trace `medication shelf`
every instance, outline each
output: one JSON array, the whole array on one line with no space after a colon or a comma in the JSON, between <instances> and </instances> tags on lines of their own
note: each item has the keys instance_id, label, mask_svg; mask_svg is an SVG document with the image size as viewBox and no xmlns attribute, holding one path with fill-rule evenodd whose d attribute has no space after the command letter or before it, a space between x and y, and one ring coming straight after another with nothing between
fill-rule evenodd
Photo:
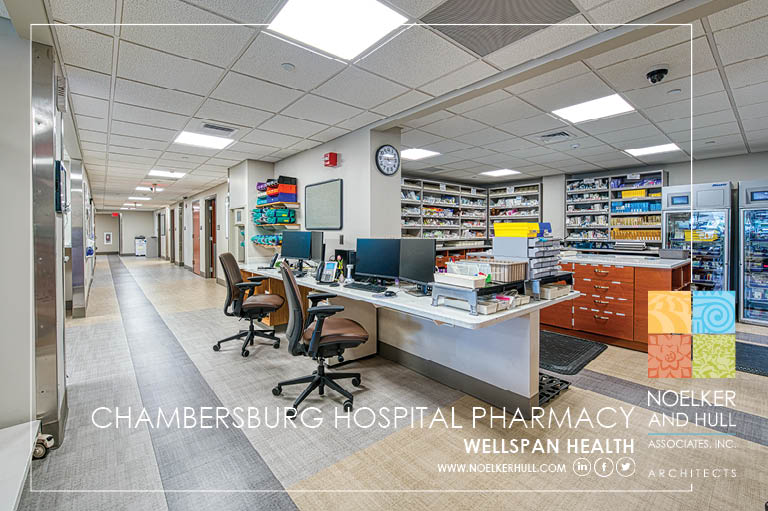
<instances>
[{"instance_id":1,"label":"medication shelf","mask_svg":"<svg viewBox=\"0 0 768 511\"><path fill-rule=\"evenodd\" d=\"M499 222L541 222L541 188L540 183L526 183L501 187L493 187L489 189L489 217L490 221L489 236L493 238L493 224Z\"/></svg>"},{"instance_id":2,"label":"medication shelf","mask_svg":"<svg viewBox=\"0 0 768 511\"><path fill-rule=\"evenodd\" d=\"M588 178L574 178L566 180L566 205L565 222L567 234L565 241L568 248L583 251L626 253L626 251L613 248L613 244L618 241L642 242L653 246L661 244L661 190L666 180L666 172L662 170L635 172ZM643 253L657 254L657 250L650 248Z\"/></svg>"}]
</instances>

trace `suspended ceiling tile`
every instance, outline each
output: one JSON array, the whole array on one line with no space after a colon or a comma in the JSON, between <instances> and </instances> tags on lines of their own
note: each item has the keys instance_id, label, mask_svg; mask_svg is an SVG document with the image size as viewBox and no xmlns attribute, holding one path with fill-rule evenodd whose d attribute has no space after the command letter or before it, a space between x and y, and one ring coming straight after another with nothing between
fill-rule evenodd
<instances>
[{"instance_id":1,"label":"suspended ceiling tile","mask_svg":"<svg viewBox=\"0 0 768 511\"><path fill-rule=\"evenodd\" d=\"M337 127L331 127L312 136L312 140L317 140L323 142L327 142L344 135L350 132L345 129Z\"/></svg>"},{"instance_id":2,"label":"suspended ceiling tile","mask_svg":"<svg viewBox=\"0 0 768 511\"><path fill-rule=\"evenodd\" d=\"M117 79L115 87L114 100L118 102L188 115L192 115L199 106L203 99L201 96L179 91L162 88L123 79Z\"/></svg>"},{"instance_id":3,"label":"suspended ceiling tile","mask_svg":"<svg viewBox=\"0 0 768 511\"><path fill-rule=\"evenodd\" d=\"M74 113L91 117L104 118L108 117L109 101L76 94L71 94L70 96Z\"/></svg>"},{"instance_id":4,"label":"suspended ceiling tile","mask_svg":"<svg viewBox=\"0 0 768 511\"><path fill-rule=\"evenodd\" d=\"M119 45L117 76L158 86L202 95L206 95L214 86L223 73L222 69L206 64L136 45L126 41L121 41Z\"/></svg>"},{"instance_id":5,"label":"suspended ceiling tile","mask_svg":"<svg viewBox=\"0 0 768 511\"><path fill-rule=\"evenodd\" d=\"M171 151L165 151L162 155L162 159L167 160L172 160L186 162L193 162L199 164L206 162L209 158L208 156L204 156L192 154L182 153ZM178 147L178 145L171 145L174 149Z\"/></svg>"},{"instance_id":6,"label":"suspended ceiling tile","mask_svg":"<svg viewBox=\"0 0 768 511\"><path fill-rule=\"evenodd\" d=\"M110 143L109 149L110 153L124 154L127 155L142 156L156 158L160 157L163 152L159 150L126 147L115 145Z\"/></svg>"},{"instance_id":7,"label":"suspended ceiling tile","mask_svg":"<svg viewBox=\"0 0 768 511\"><path fill-rule=\"evenodd\" d=\"M136 164L135 166L139 168L146 166L151 166L155 162L156 158L152 157L137 156L121 154L110 152L109 155L109 159L110 163L114 162L129 163Z\"/></svg>"},{"instance_id":8,"label":"suspended ceiling tile","mask_svg":"<svg viewBox=\"0 0 768 511\"><path fill-rule=\"evenodd\" d=\"M418 128L425 125L430 124L438 120L445 119L453 116L452 113L445 110L441 110L436 112L419 117L403 122L403 125L413 128Z\"/></svg>"},{"instance_id":9,"label":"suspended ceiling tile","mask_svg":"<svg viewBox=\"0 0 768 511\"><path fill-rule=\"evenodd\" d=\"M81 126L78 118L78 132L81 143L84 142L94 142L104 144L106 144L107 140L107 136L105 132L93 131L88 130Z\"/></svg>"},{"instance_id":10,"label":"suspended ceiling tile","mask_svg":"<svg viewBox=\"0 0 768 511\"><path fill-rule=\"evenodd\" d=\"M470 160L462 160L452 163L444 164L444 167L451 169L461 170L471 168L476 166L477 162Z\"/></svg>"},{"instance_id":11,"label":"suspended ceiling tile","mask_svg":"<svg viewBox=\"0 0 768 511\"><path fill-rule=\"evenodd\" d=\"M691 82L691 77L689 76L668 82L666 80L656 86L628 91L624 95L630 104L639 109L671 103L690 98ZM701 96L725 90L718 70L712 70L706 72L693 75L693 85L694 97Z\"/></svg>"},{"instance_id":12,"label":"suspended ceiling tile","mask_svg":"<svg viewBox=\"0 0 768 511\"><path fill-rule=\"evenodd\" d=\"M503 100L510 99L512 96L508 93L502 90L497 89L449 107L446 108L451 112L458 114L477 109Z\"/></svg>"},{"instance_id":13,"label":"suspended ceiling tile","mask_svg":"<svg viewBox=\"0 0 768 511\"><path fill-rule=\"evenodd\" d=\"M439 96L452 91L466 86L499 72L494 67L480 60L477 60L464 67L450 73L427 84L420 87L420 90L434 96Z\"/></svg>"},{"instance_id":14,"label":"suspended ceiling tile","mask_svg":"<svg viewBox=\"0 0 768 511\"><path fill-rule=\"evenodd\" d=\"M761 103L751 104L747 106L738 107L738 111L740 116L743 120L764 117L768 117L768 102L763 102Z\"/></svg>"},{"instance_id":15,"label":"suspended ceiling tile","mask_svg":"<svg viewBox=\"0 0 768 511\"><path fill-rule=\"evenodd\" d=\"M298 118L332 125L361 113L360 109L320 97L312 94L308 94L286 108L281 113Z\"/></svg>"},{"instance_id":16,"label":"suspended ceiling tile","mask_svg":"<svg viewBox=\"0 0 768 511\"><path fill-rule=\"evenodd\" d=\"M486 128L481 130L464 135L455 137L456 140L471 145L484 145L505 140L509 138L509 134L498 129L494 128Z\"/></svg>"},{"instance_id":17,"label":"suspended ceiling tile","mask_svg":"<svg viewBox=\"0 0 768 511\"><path fill-rule=\"evenodd\" d=\"M725 71L730 87L734 89L744 87L766 81L768 81L768 57L763 57L757 59L749 60L725 67Z\"/></svg>"},{"instance_id":18,"label":"suspended ceiling tile","mask_svg":"<svg viewBox=\"0 0 768 511\"><path fill-rule=\"evenodd\" d=\"M237 73L229 72L213 92L212 97L234 103L272 112L280 111L302 95L300 91L273 84Z\"/></svg>"},{"instance_id":19,"label":"suspended ceiling tile","mask_svg":"<svg viewBox=\"0 0 768 511\"><path fill-rule=\"evenodd\" d=\"M167 23L193 24L196 26L147 26L127 25L121 26L120 38L169 53L223 67L232 63L234 59L243 49L254 32L251 28L234 24L214 26L202 24L217 24L228 23L225 19L197 7L175 0L123 0L122 22L128 24Z\"/></svg>"},{"instance_id":20,"label":"suspended ceiling tile","mask_svg":"<svg viewBox=\"0 0 768 511\"><path fill-rule=\"evenodd\" d=\"M377 76L356 67L349 67L314 90L315 94L361 108L368 109L389 100L406 92L408 89L396 83Z\"/></svg>"},{"instance_id":21,"label":"suspended ceiling tile","mask_svg":"<svg viewBox=\"0 0 768 511\"><path fill-rule=\"evenodd\" d=\"M421 148L430 144L434 144L444 140L444 138L437 135L416 129L401 134L401 142L404 146Z\"/></svg>"},{"instance_id":22,"label":"suspended ceiling tile","mask_svg":"<svg viewBox=\"0 0 768 511\"><path fill-rule=\"evenodd\" d=\"M723 30L715 33L715 38L717 45L723 64L727 65L744 60L758 58L768 54L768 49L765 43L765 35L768 30L768 18L763 18L739 26Z\"/></svg>"},{"instance_id":23,"label":"suspended ceiling tile","mask_svg":"<svg viewBox=\"0 0 768 511\"><path fill-rule=\"evenodd\" d=\"M506 91L518 95L528 91L542 88L587 73L591 73L590 69L582 62L578 61L556 69L512 85L505 88Z\"/></svg>"},{"instance_id":24,"label":"suspended ceiling tile","mask_svg":"<svg viewBox=\"0 0 768 511\"><path fill-rule=\"evenodd\" d=\"M210 159L206 164L211 165L222 166L230 168L238 164L241 160L236 158L234 159L230 158L226 158L220 155Z\"/></svg>"},{"instance_id":25,"label":"suspended ceiling tile","mask_svg":"<svg viewBox=\"0 0 768 511\"><path fill-rule=\"evenodd\" d=\"M538 156L529 156L524 159L536 163L541 164L545 164L568 161L573 163L574 159L569 156L565 154L554 151L550 154L546 154Z\"/></svg>"},{"instance_id":26,"label":"suspended ceiling tile","mask_svg":"<svg viewBox=\"0 0 768 511\"><path fill-rule=\"evenodd\" d=\"M455 141L457 140L447 139L443 139L439 141L431 144L428 144L423 148L443 154L452 152L453 151L468 149L473 146L463 143Z\"/></svg>"},{"instance_id":27,"label":"suspended ceiling tile","mask_svg":"<svg viewBox=\"0 0 768 511\"><path fill-rule=\"evenodd\" d=\"M670 143L670 139L665 135L660 133L651 136L634 139L619 141L611 143L611 145L623 150L650 147L667 144Z\"/></svg>"},{"instance_id":28,"label":"suspended ceiling tile","mask_svg":"<svg viewBox=\"0 0 768 511\"><path fill-rule=\"evenodd\" d=\"M386 116L391 116L421 104L433 98L432 97L416 90L411 90L402 95L373 108L372 110L379 114L382 114Z\"/></svg>"},{"instance_id":29,"label":"suspended ceiling tile","mask_svg":"<svg viewBox=\"0 0 768 511\"><path fill-rule=\"evenodd\" d=\"M526 171L527 175L539 176L543 176L560 175L564 173L561 170L548 168L549 169L534 170Z\"/></svg>"},{"instance_id":30,"label":"suspended ceiling tile","mask_svg":"<svg viewBox=\"0 0 768 511\"><path fill-rule=\"evenodd\" d=\"M525 100L547 112L614 94L616 92L606 85L597 77L593 74L583 74L543 88L527 92L520 96Z\"/></svg>"},{"instance_id":31,"label":"suspended ceiling tile","mask_svg":"<svg viewBox=\"0 0 768 511\"><path fill-rule=\"evenodd\" d=\"M279 148L285 148L293 145L300 141L303 138L257 129L255 129L241 139L242 141Z\"/></svg>"},{"instance_id":32,"label":"suspended ceiling tile","mask_svg":"<svg viewBox=\"0 0 768 511\"><path fill-rule=\"evenodd\" d=\"M694 140L711 139L727 135L734 135L740 133L739 125L735 122L731 122L705 127L694 126L692 133L690 129L688 129L668 134L674 142L690 142L691 138ZM749 129L745 123L745 130Z\"/></svg>"},{"instance_id":33,"label":"suspended ceiling tile","mask_svg":"<svg viewBox=\"0 0 768 511\"><path fill-rule=\"evenodd\" d=\"M517 136L524 136L548 130L557 131L563 130L568 131L567 125L561 121L546 114L541 114L536 116L511 122L498 125L499 129Z\"/></svg>"},{"instance_id":34,"label":"suspended ceiling tile","mask_svg":"<svg viewBox=\"0 0 768 511\"><path fill-rule=\"evenodd\" d=\"M509 139L485 145L484 147L491 150L506 153L512 153L515 151L536 147L536 145L522 138L516 137L510 137Z\"/></svg>"},{"instance_id":35,"label":"suspended ceiling tile","mask_svg":"<svg viewBox=\"0 0 768 511\"><path fill-rule=\"evenodd\" d=\"M295 136L303 138L309 137L327 128L327 125L306 120L289 117L281 115L278 115L262 123L258 128L262 129Z\"/></svg>"},{"instance_id":36,"label":"suspended ceiling tile","mask_svg":"<svg viewBox=\"0 0 768 511\"><path fill-rule=\"evenodd\" d=\"M262 31L233 67L235 71L257 78L300 90L308 91L316 87L346 67L345 63L329 58L278 38ZM282 67L286 62L295 66L293 70L287 70Z\"/></svg>"},{"instance_id":37,"label":"suspended ceiling tile","mask_svg":"<svg viewBox=\"0 0 768 511\"><path fill-rule=\"evenodd\" d=\"M674 3L678 0L643 0L641 3L636 0L612 0L590 10L588 14L595 23L607 23L614 24L627 23L662 8Z\"/></svg>"},{"instance_id":38,"label":"suspended ceiling tile","mask_svg":"<svg viewBox=\"0 0 768 511\"><path fill-rule=\"evenodd\" d=\"M507 122L533 117L541 113L540 111L516 97L510 97L510 98L476 109L470 111L463 114L466 117L480 121L492 126L498 126Z\"/></svg>"},{"instance_id":39,"label":"suspended ceiling tile","mask_svg":"<svg viewBox=\"0 0 768 511\"><path fill-rule=\"evenodd\" d=\"M453 116L453 117L441 120L420 128L424 131L440 136L450 138L480 130L485 128L486 126L477 121L459 116Z\"/></svg>"},{"instance_id":40,"label":"suspended ceiling tile","mask_svg":"<svg viewBox=\"0 0 768 511\"><path fill-rule=\"evenodd\" d=\"M305 139L290 147L290 149L301 151L307 150L317 146L321 144L321 142L316 141L308 139Z\"/></svg>"},{"instance_id":41,"label":"suspended ceiling tile","mask_svg":"<svg viewBox=\"0 0 768 511\"><path fill-rule=\"evenodd\" d=\"M98 143L83 141L81 140L80 146L81 150L85 150L97 152L106 152L106 145L102 143Z\"/></svg>"},{"instance_id":42,"label":"suspended ceiling tile","mask_svg":"<svg viewBox=\"0 0 768 511\"><path fill-rule=\"evenodd\" d=\"M577 149L586 149L603 145L601 141L596 138L588 136L581 136L561 142L558 142L547 144L547 147L554 150L567 152ZM578 147L574 149L573 146L575 143Z\"/></svg>"},{"instance_id":43,"label":"suspended ceiling tile","mask_svg":"<svg viewBox=\"0 0 768 511\"><path fill-rule=\"evenodd\" d=\"M104 99L109 99L110 93L111 79L110 75L100 73L71 66L66 66L66 73L70 92L74 94L79 94Z\"/></svg>"},{"instance_id":44,"label":"suspended ceiling tile","mask_svg":"<svg viewBox=\"0 0 768 511\"><path fill-rule=\"evenodd\" d=\"M599 134L646 124L648 121L641 115L635 112L631 112L603 119L579 123L578 125L581 130L593 135L599 135Z\"/></svg>"},{"instance_id":45,"label":"suspended ceiling tile","mask_svg":"<svg viewBox=\"0 0 768 511\"><path fill-rule=\"evenodd\" d=\"M690 118L691 102L687 100L682 101L645 109L644 112L652 121L659 122L675 119L681 119ZM730 103L725 92L718 92L697 98L694 98L692 107L693 107L694 116L704 114L731 109Z\"/></svg>"},{"instance_id":46,"label":"suspended ceiling tile","mask_svg":"<svg viewBox=\"0 0 768 511\"><path fill-rule=\"evenodd\" d=\"M359 66L377 74L413 88L418 87L467 64L475 60L470 54L423 27L414 26L398 35L357 63Z\"/></svg>"},{"instance_id":47,"label":"suspended ceiling tile","mask_svg":"<svg viewBox=\"0 0 768 511\"><path fill-rule=\"evenodd\" d=\"M140 124L176 130L182 129L185 125L187 120L186 116L120 103L114 102L112 109L112 119L130 122Z\"/></svg>"},{"instance_id":48,"label":"suspended ceiling tile","mask_svg":"<svg viewBox=\"0 0 768 511\"><path fill-rule=\"evenodd\" d=\"M115 1L103 1L91 2L79 0L57 0L50 3L51 13L53 20L65 23L96 24L105 24L103 25L91 25L89 29L111 35L114 33L115 13Z\"/></svg>"},{"instance_id":49,"label":"suspended ceiling tile","mask_svg":"<svg viewBox=\"0 0 768 511\"><path fill-rule=\"evenodd\" d=\"M190 161L186 161L175 159L160 158L154 165L160 168L173 169L181 169L187 171L194 169L200 165L199 163Z\"/></svg>"},{"instance_id":50,"label":"suspended ceiling tile","mask_svg":"<svg viewBox=\"0 0 768 511\"><path fill-rule=\"evenodd\" d=\"M71 26L56 25L55 30L61 49L63 63L103 73L110 74L112 69L112 48L113 42L112 38L96 32Z\"/></svg>"},{"instance_id":51,"label":"suspended ceiling tile","mask_svg":"<svg viewBox=\"0 0 768 511\"><path fill-rule=\"evenodd\" d=\"M733 89L733 95L736 105L741 107L757 103L765 102L768 95L768 82L764 82L736 89Z\"/></svg>"},{"instance_id":52,"label":"suspended ceiling tile","mask_svg":"<svg viewBox=\"0 0 768 511\"><path fill-rule=\"evenodd\" d=\"M83 129L87 130L96 131L106 132L108 123L106 118L98 118L79 115L75 115L76 120L78 129Z\"/></svg>"},{"instance_id":53,"label":"suspended ceiling tile","mask_svg":"<svg viewBox=\"0 0 768 511\"><path fill-rule=\"evenodd\" d=\"M407 14L414 18L420 18L445 1L443 0L388 0L388 3L398 8Z\"/></svg>"},{"instance_id":54,"label":"suspended ceiling tile","mask_svg":"<svg viewBox=\"0 0 768 511\"><path fill-rule=\"evenodd\" d=\"M384 118L382 115L367 111L356 116L336 124L337 126L345 130L354 130L362 127Z\"/></svg>"},{"instance_id":55,"label":"suspended ceiling tile","mask_svg":"<svg viewBox=\"0 0 768 511\"><path fill-rule=\"evenodd\" d=\"M502 48L486 57L489 62L503 69L508 69L565 47L597 33L596 29L589 25L589 21L583 15L577 15L564 20L563 23L570 23L574 25L556 25L545 27L532 27L538 29L520 40ZM539 8L538 1L535 7Z\"/></svg>"},{"instance_id":56,"label":"suspended ceiling tile","mask_svg":"<svg viewBox=\"0 0 768 511\"><path fill-rule=\"evenodd\" d=\"M190 0L187 2L212 11L219 15L232 19L240 23L261 24L270 22L276 13L278 5L282 3L278 0Z\"/></svg>"},{"instance_id":57,"label":"suspended ceiling tile","mask_svg":"<svg viewBox=\"0 0 768 511\"><path fill-rule=\"evenodd\" d=\"M732 27L764 16L768 16L768 4L763 0L750 0L713 14L708 17L712 30L717 31Z\"/></svg>"},{"instance_id":58,"label":"suspended ceiling tile","mask_svg":"<svg viewBox=\"0 0 768 511\"><path fill-rule=\"evenodd\" d=\"M272 117L272 113L211 98L207 98L195 116L198 118L221 122L241 126L252 127L257 126L266 120Z\"/></svg>"},{"instance_id":59,"label":"suspended ceiling tile","mask_svg":"<svg viewBox=\"0 0 768 511\"><path fill-rule=\"evenodd\" d=\"M169 142L175 137L177 131L161 128L148 126L113 120L111 126L111 133L133 137L144 138Z\"/></svg>"},{"instance_id":60,"label":"suspended ceiling tile","mask_svg":"<svg viewBox=\"0 0 768 511\"><path fill-rule=\"evenodd\" d=\"M663 135L661 131L650 123L648 123L642 126L638 126L621 130L617 130L612 132L604 133L598 136L604 142L611 144L618 142L635 139L654 136L658 137Z\"/></svg>"},{"instance_id":61,"label":"suspended ceiling tile","mask_svg":"<svg viewBox=\"0 0 768 511\"><path fill-rule=\"evenodd\" d=\"M135 148L142 148L159 150L163 150L167 147L167 142L142 138L120 135L114 133L110 135L110 143L119 146ZM81 139L82 141L82 134Z\"/></svg>"}]
</instances>

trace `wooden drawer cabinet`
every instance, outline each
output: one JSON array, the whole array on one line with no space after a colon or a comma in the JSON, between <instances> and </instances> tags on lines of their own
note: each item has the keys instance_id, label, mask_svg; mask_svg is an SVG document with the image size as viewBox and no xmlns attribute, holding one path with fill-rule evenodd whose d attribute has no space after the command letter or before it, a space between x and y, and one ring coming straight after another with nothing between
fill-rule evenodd
<instances>
[{"instance_id":1,"label":"wooden drawer cabinet","mask_svg":"<svg viewBox=\"0 0 768 511\"><path fill-rule=\"evenodd\" d=\"M574 273L577 278L597 279L630 283L634 282L634 267L575 263L574 266Z\"/></svg>"},{"instance_id":2,"label":"wooden drawer cabinet","mask_svg":"<svg viewBox=\"0 0 768 511\"><path fill-rule=\"evenodd\" d=\"M575 300L567 300L542 309L540 313L540 321L541 323L569 329L573 329L573 308Z\"/></svg>"},{"instance_id":3,"label":"wooden drawer cabinet","mask_svg":"<svg viewBox=\"0 0 768 511\"><path fill-rule=\"evenodd\" d=\"M629 298L602 297L604 296L586 294L574 300L574 306L578 307L593 308L602 310L606 310L614 312L619 312L629 316L633 316L633 301Z\"/></svg>"},{"instance_id":4,"label":"wooden drawer cabinet","mask_svg":"<svg viewBox=\"0 0 768 511\"><path fill-rule=\"evenodd\" d=\"M601 309L590 307L576 306L574 312L574 327L578 330L604 335L621 339L630 340L633 338L633 323L632 316L616 310Z\"/></svg>"},{"instance_id":5,"label":"wooden drawer cabinet","mask_svg":"<svg viewBox=\"0 0 768 511\"><path fill-rule=\"evenodd\" d=\"M588 294L592 294L614 298L627 298L631 299L634 295L634 288L633 284L619 281L611 281L599 279L587 278L574 278L574 287L577 291Z\"/></svg>"}]
</instances>

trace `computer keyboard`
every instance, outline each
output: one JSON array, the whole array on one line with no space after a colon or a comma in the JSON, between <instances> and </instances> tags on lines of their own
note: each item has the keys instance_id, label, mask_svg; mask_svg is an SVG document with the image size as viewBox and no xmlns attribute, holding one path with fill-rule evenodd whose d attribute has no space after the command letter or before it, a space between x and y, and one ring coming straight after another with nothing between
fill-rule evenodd
<instances>
[{"instance_id":1,"label":"computer keyboard","mask_svg":"<svg viewBox=\"0 0 768 511\"><path fill-rule=\"evenodd\" d=\"M380 293L386 291L388 287L367 283L354 282L345 285L344 287L346 288L359 290L366 291L374 293Z\"/></svg>"}]
</instances>

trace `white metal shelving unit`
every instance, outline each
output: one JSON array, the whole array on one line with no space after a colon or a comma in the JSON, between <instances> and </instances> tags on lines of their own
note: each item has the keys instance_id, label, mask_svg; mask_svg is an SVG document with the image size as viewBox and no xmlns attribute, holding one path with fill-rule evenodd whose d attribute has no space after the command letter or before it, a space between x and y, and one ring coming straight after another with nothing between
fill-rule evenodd
<instances>
[{"instance_id":1,"label":"white metal shelving unit","mask_svg":"<svg viewBox=\"0 0 768 511\"><path fill-rule=\"evenodd\" d=\"M508 222L541 222L541 188L540 183L526 183L499 187L491 187L488 192L489 212L489 237L493 237L493 224Z\"/></svg>"}]
</instances>

